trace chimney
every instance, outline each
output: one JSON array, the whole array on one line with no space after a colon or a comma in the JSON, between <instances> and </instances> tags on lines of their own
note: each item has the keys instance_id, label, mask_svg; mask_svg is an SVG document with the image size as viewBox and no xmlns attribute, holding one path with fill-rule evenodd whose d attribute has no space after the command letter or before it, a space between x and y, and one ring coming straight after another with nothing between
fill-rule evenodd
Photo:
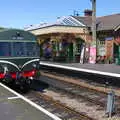
<instances>
[{"instance_id":1,"label":"chimney","mask_svg":"<svg viewBox=\"0 0 120 120\"><path fill-rule=\"evenodd\" d=\"M86 9L84 11L84 16L92 16L92 10Z\"/></svg>"}]
</instances>

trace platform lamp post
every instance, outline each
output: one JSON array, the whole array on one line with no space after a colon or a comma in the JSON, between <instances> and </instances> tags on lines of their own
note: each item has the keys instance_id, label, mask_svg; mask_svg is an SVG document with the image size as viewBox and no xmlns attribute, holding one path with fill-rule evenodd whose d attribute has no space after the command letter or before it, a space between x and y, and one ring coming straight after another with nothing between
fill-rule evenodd
<instances>
[{"instance_id":1,"label":"platform lamp post","mask_svg":"<svg viewBox=\"0 0 120 120\"><path fill-rule=\"evenodd\" d=\"M97 45L96 32L96 0L90 0L92 3L92 42L90 48L90 57L89 62L92 63L96 63L97 55Z\"/></svg>"}]
</instances>

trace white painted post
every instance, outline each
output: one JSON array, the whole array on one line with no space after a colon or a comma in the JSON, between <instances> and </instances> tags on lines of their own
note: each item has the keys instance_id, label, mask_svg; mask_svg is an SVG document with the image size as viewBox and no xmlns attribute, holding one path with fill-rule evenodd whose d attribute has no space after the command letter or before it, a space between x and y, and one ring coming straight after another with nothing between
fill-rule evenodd
<instances>
[{"instance_id":1,"label":"white painted post","mask_svg":"<svg viewBox=\"0 0 120 120\"><path fill-rule=\"evenodd\" d=\"M107 117L112 117L112 115L115 111L115 95L114 91L112 91L108 93L107 105L106 114L109 116Z\"/></svg>"}]
</instances>

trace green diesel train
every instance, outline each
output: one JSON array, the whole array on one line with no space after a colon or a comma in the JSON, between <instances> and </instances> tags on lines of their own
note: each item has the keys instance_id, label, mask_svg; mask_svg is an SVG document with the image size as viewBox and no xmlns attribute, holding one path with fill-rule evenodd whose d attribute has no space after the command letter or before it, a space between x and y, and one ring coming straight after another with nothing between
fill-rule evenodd
<instances>
[{"instance_id":1,"label":"green diesel train","mask_svg":"<svg viewBox=\"0 0 120 120\"><path fill-rule=\"evenodd\" d=\"M36 37L32 34L29 32L23 30L15 29L1 29L0 32L0 81L2 81L9 84L10 83L20 86L20 89L23 90L28 89L30 85L31 81L31 80L35 79L36 73L38 72L39 64L39 56L40 50L39 52L39 47L37 44Z\"/></svg>"}]
</instances>

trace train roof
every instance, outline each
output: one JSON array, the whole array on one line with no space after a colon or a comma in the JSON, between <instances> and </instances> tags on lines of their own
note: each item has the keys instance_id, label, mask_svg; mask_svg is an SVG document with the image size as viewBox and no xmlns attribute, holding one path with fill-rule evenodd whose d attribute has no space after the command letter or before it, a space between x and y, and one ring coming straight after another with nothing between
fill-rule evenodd
<instances>
[{"instance_id":1,"label":"train roof","mask_svg":"<svg viewBox=\"0 0 120 120\"><path fill-rule=\"evenodd\" d=\"M0 42L3 41L3 42L6 41L12 42L11 41L21 42L24 41L22 42L27 41L32 42L36 42L36 36L29 32L30 31L26 31L19 29L10 29L4 28L6 29L0 29Z\"/></svg>"}]
</instances>

